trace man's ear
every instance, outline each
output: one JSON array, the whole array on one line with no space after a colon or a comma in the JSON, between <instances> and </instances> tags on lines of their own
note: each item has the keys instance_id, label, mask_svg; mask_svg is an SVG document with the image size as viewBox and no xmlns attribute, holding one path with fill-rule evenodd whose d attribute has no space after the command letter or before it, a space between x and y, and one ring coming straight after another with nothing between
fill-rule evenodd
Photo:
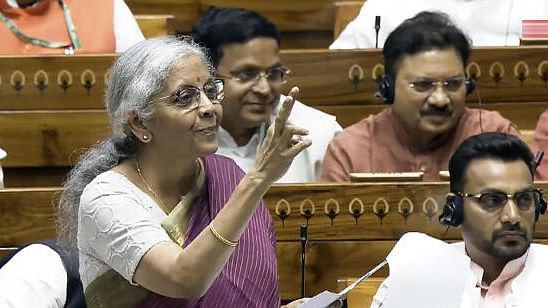
<instances>
[{"instance_id":1,"label":"man's ear","mask_svg":"<svg viewBox=\"0 0 548 308\"><path fill-rule=\"evenodd\" d=\"M138 115L136 111L133 110L128 113L127 117L128 125L132 133L143 143L149 143L152 139L152 134L150 133L146 122L141 119Z\"/></svg>"}]
</instances>

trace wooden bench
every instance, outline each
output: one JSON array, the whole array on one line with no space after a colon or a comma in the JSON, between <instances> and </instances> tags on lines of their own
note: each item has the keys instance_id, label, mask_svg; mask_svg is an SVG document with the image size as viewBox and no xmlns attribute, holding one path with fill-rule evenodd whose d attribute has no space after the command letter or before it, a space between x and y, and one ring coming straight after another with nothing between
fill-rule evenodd
<instances>
[{"instance_id":1,"label":"wooden bench","mask_svg":"<svg viewBox=\"0 0 548 308\"><path fill-rule=\"evenodd\" d=\"M289 0L267 1L241 0L127 0L126 2L134 14L168 14L176 16L172 24L174 30L180 33L189 33L192 26L210 6L243 8L256 11L270 20L278 27L282 36L282 48L327 48L333 38L334 8L335 0L311 0L293 1Z\"/></svg>"},{"instance_id":2,"label":"wooden bench","mask_svg":"<svg viewBox=\"0 0 548 308\"><path fill-rule=\"evenodd\" d=\"M384 259L394 244L405 232L414 231L423 232L441 239L451 241L460 239L460 232L454 228L448 230L437 222L437 217L441 213L448 187L447 183L383 183L377 184L319 184L297 185L274 185L265 196L265 202L273 216L276 233L281 292L284 299L298 298L299 294L300 253L299 226L308 223L308 236L306 274L306 295L311 296L326 289L334 291L341 288L339 280L359 276ZM30 242L55 236L55 221L54 198L61 191L57 188L35 188L31 189L7 189L0 192L0 248L13 249ZM535 238L540 242L548 242L548 218L542 216L536 227ZM548 190L548 182L537 182L537 187ZM374 277L386 277L388 272L386 267Z\"/></svg>"},{"instance_id":3,"label":"wooden bench","mask_svg":"<svg viewBox=\"0 0 548 308\"><path fill-rule=\"evenodd\" d=\"M352 0L348 1L337 1L335 4L335 19L333 31L333 38L336 39L349 23L357 17L363 4L366 1L360 0Z\"/></svg>"},{"instance_id":4,"label":"wooden bench","mask_svg":"<svg viewBox=\"0 0 548 308\"><path fill-rule=\"evenodd\" d=\"M175 33L175 30L170 28L171 26L172 28L175 18L173 15L135 15L136 20L145 38L151 38Z\"/></svg>"},{"instance_id":5,"label":"wooden bench","mask_svg":"<svg viewBox=\"0 0 548 308\"><path fill-rule=\"evenodd\" d=\"M104 89L109 67L115 59L115 55L86 55L66 57L0 57L0 144L10 154L2 163L6 170L6 186L59 186L63 177L85 149L110 134L109 122L103 106ZM294 50L281 52L283 61L292 71L285 89L297 84L301 87L300 101L335 115L342 126L347 126L369 115L380 111L386 106L374 96L377 86L377 80L383 73L381 52L374 50L340 51L318 50ZM476 77L484 108L498 111L518 125L523 130L533 131L539 116L548 106L546 87L548 79L548 48L521 47L517 48L474 48L468 74ZM473 94L467 98L469 107L478 107L477 95Z\"/></svg>"}]
</instances>

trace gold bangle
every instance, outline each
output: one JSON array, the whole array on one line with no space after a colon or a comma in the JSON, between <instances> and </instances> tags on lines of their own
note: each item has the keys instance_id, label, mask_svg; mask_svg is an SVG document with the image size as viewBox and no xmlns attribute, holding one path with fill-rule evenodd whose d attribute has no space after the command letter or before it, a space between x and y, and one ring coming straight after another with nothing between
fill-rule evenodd
<instances>
[{"instance_id":1,"label":"gold bangle","mask_svg":"<svg viewBox=\"0 0 548 308\"><path fill-rule=\"evenodd\" d=\"M233 247L237 246L238 242L239 241L233 241L229 240L224 237L215 229L211 223L208 226L211 232L219 241L228 246Z\"/></svg>"}]
</instances>

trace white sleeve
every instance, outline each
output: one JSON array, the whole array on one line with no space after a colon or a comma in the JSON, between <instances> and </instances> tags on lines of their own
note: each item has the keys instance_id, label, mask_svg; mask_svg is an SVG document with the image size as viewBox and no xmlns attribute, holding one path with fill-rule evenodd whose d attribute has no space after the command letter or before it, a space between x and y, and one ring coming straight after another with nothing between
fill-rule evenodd
<instances>
[{"instance_id":1,"label":"white sleeve","mask_svg":"<svg viewBox=\"0 0 548 308\"><path fill-rule=\"evenodd\" d=\"M134 44L141 41L145 39L137 23L135 18L129 8L123 0L114 0L114 11L113 15L114 21L114 31L116 43L116 52L122 52Z\"/></svg>"},{"instance_id":2,"label":"white sleeve","mask_svg":"<svg viewBox=\"0 0 548 308\"><path fill-rule=\"evenodd\" d=\"M2 189L4 188L3 175L3 171L0 163L0 189ZM0 161L7 156L7 154L1 147L0 150Z\"/></svg>"},{"instance_id":3,"label":"white sleeve","mask_svg":"<svg viewBox=\"0 0 548 308\"><path fill-rule=\"evenodd\" d=\"M358 16L348 24L333 43L329 47L329 49L343 49L366 48L374 48L375 36L375 32L374 28L376 12L375 7L375 0L366 0L363 5ZM383 2L387 0L379 0Z\"/></svg>"},{"instance_id":4,"label":"white sleeve","mask_svg":"<svg viewBox=\"0 0 548 308\"><path fill-rule=\"evenodd\" d=\"M46 245L38 244L34 244L26 247L19 252L6 264L0 270L0 307L64 307L66 299L67 276L66 271L60 256L53 250Z\"/></svg>"},{"instance_id":5,"label":"white sleeve","mask_svg":"<svg viewBox=\"0 0 548 308\"><path fill-rule=\"evenodd\" d=\"M3 189L4 188L3 175L3 171L0 163L0 189Z\"/></svg>"},{"instance_id":6,"label":"white sleeve","mask_svg":"<svg viewBox=\"0 0 548 308\"><path fill-rule=\"evenodd\" d=\"M78 247L81 253L89 254L109 266L130 282L132 282L135 270L141 259L153 246L162 242L172 242L168 235L161 226L161 219L156 214L159 210L155 204L144 203L129 186L110 180L93 182L87 186L81 196L78 220L79 225L78 234Z\"/></svg>"},{"instance_id":7,"label":"white sleeve","mask_svg":"<svg viewBox=\"0 0 548 308\"><path fill-rule=\"evenodd\" d=\"M388 279L390 278L386 278L381 284L373 298L370 308L381 308L388 292Z\"/></svg>"}]
</instances>

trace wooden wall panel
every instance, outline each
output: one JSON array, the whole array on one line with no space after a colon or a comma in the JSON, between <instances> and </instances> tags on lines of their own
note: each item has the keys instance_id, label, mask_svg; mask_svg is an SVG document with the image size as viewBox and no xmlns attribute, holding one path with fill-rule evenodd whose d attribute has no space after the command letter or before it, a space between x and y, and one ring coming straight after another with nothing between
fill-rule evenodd
<instances>
[{"instance_id":1,"label":"wooden wall panel","mask_svg":"<svg viewBox=\"0 0 548 308\"><path fill-rule=\"evenodd\" d=\"M87 149L110 134L110 126L108 118L104 111L85 110L85 111L65 110L61 111L0 111L0 144L9 154L7 158L2 161L2 165L6 167L53 166L70 166L78 160L80 154L84 153Z\"/></svg>"},{"instance_id":2,"label":"wooden wall panel","mask_svg":"<svg viewBox=\"0 0 548 308\"><path fill-rule=\"evenodd\" d=\"M74 152L88 147L110 133L108 118L104 113L103 100L105 81L110 66L114 60L113 54L92 56L52 57L0 57L0 144L10 154L2 163L6 168L21 167L70 167L75 161ZM283 60L292 70L287 87L295 84L300 86L301 91L299 99L307 104L335 115L343 126L348 126L371 114L379 112L386 106L373 96L377 87L375 78L382 74L381 53L376 50L340 51L316 50L294 50L281 52ZM548 107L548 64L547 49L538 47L508 48L474 48L469 74L477 77L484 108L499 111L515 123L523 130L534 130L539 115ZM477 95L469 95L469 106L478 108ZM24 179L17 179L13 182L24 182ZM355 84L350 80L357 77Z\"/></svg>"},{"instance_id":3,"label":"wooden wall panel","mask_svg":"<svg viewBox=\"0 0 548 308\"><path fill-rule=\"evenodd\" d=\"M104 105L103 101L105 77L114 59L113 55L81 56L66 57L0 57L0 109L10 110L55 109L102 109ZM297 84L301 89L299 99L309 105L317 107L324 106L361 106L365 105L382 106L382 101L376 98L374 94L377 90L377 79L383 72L381 51L371 49L339 51L321 50L286 50L281 53L283 62L292 70L285 89ZM474 48L468 71L471 76L476 76L479 93L484 104L535 102L540 103L548 103L548 49L544 47L513 47L487 48ZM476 93L468 97L469 103L478 103ZM62 88L62 80L72 80L68 87ZM40 83L43 79L47 79L46 87L40 90Z\"/></svg>"},{"instance_id":4,"label":"wooden wall panel","mask_svg":"<svg viewBox=\"0 0 548 308\"><path fill-rule=\"evenodd\" d=\"M306 221L307 210L314 213L308 220L308 235L306 271L306 296L311 296L326 289L337 290L341 288L339 280L357 277L373 267L384 259L397 240L405 233L411 231L423 232L448 241L460 240L459 231L453 228L446 232L444 227L437 223L437 217L441 211L441 204L448 189L447 183L385 183L383 184L334 184L278 185L272 187L265 197L266 204L273 216L276 231L278 260L282 298L287 299L298 298L300 290L301 245L298 238L299 226ZM55 210L52 202L61 191L57 188L37 188L35 189L7 189L0 192L0 256L5 255L7 250L38 240L55 237ZM548 219L542 216L536 227L535 238L542 243L548 243ZM357 198L364 204L363 211L357 222L350 214L348 206L352 203L351 209L360 209ZM333 220L325 214L326 210L328 214L335 204L339 204L339 213ZM375 211L374 202L379 198L385 199L389 208L387 212L384 203L378 204ZM548 190L548 182L537 182L537 186L544 190ZM389 273L385 267L374 276L384 277ZM381 208L385 209L385 215L382 221L378 215ZM284 209L286 216L282 223L280 215Z\"/></svg>"}]
</instances>

